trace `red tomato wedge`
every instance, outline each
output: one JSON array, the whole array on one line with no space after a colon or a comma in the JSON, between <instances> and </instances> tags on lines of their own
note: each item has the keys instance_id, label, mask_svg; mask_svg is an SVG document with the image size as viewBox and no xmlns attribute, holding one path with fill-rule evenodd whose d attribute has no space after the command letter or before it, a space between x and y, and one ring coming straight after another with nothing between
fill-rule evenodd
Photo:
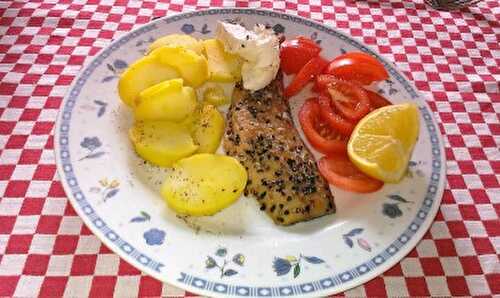
<instances>
[{"instance_id":1,"label":"red tomato wedge","mask_svg":"<svg viewBox=\"0 0 500 298\"><path fill-rule=\"evenodd\" d=\"M347 148L347 139L332 129L325 123L321 120L319 111L320 109L317 99L311 98L306 101L299 111L299 121L306 138L315 149L324 154L330 154L345 153Z\"/></svg>"},{"instance_id":2,"label":"red tomato wedge","mask_svg":"<svg viewBox=\"0 0 500 298\"><path fill-rule=\"evenodd\" d=\"M375 81L380 81L388 79L389 76L382 63L370 55L359 52L351 52L339 56L331 62L326 70L326 74L330 74L340 79L351 81L356 81L364 85L368 85Z\"/></svg>"},{"instance_id":3,"label":"red tomato wedge","mask_svg":"<svg viewBox=\"0 0 500 298\"><path fill-rule=\"evenodd\" d=\"M316 77L315 82L312 90L316 92L320 92L327 89L327 88L330 83L338 80L335 76L327 74L321 74L317 76Z\"/></svg>"},{"instance_id":4,"label":"red tomato wedge","mask_svg":"<svg viewBox=\"0 0 500 298\"><path fill-rule=\"evenodd\" d=\"M318 98L318 101L320 109L320 114L323 120L328 124L334 129L340 133L346 136L350 136L354 128L356 123L350 121L345 119L335 111L332 107L332 101L329 96L321 94Z\"/></svg>"},{"instance_id":5,"label":"red tomato wedge","mask_svg":"<svg viewBox=\"0 0 500 298\"><path fill-rule=\"evenodd\" d=\"M333 80L328 85L328 92L337 110L346 118L355 121L360 119L370 111L370 101L366 92L365 89L354 83L341 80Z\"/></svg>"},{"instance_id":6,"label":"red tomato wedge","mask_svg":"<svg viewBox=\"0 0 500 298\"><path fill-rule=\"evenodd\" d=\"M366 92L370 101L371 110L377 109L384 106L391 105L392 103L384 97L381 95L373 91L365 89Z\"/></svg>"},{"instance_id":7,"label":"red tomato wedge","mask_svg":"<svg viewBox=\"0 0 500 298\"><path fill-rule=\"evenodd\" d=\"M299 41L308 45L311 47L314 47L320 50L321 50L321 48L316 42L309 38L304 36L298 36L297 38Z\"/></svg>"},{"instance_id":8,"label":"red tomato wedge","mask_svg":"<svg viewBox=\"0 0 500 298\"><path fill-rule=\"evenodd\" d=\"M349 159L346 154L337 154L326 157L322 157L318 162L318 167L321 174L329 183L345 190L361 193L368 193L376 191L382 187L384 183L368 176L361 172Z\"/></svg>"},{"instance_id":9,"label":"red tomato wedge","mask_svg":"<svg viewBox=\"0 0 500 298\"><path fill-rule=\"evenodd\" d=\"M284 41L281 45L280 54L280 62L282 71L287 74L294 74L299 72L307 62L309 62L312 58L317 57L321 50L321 48L313 41L307 38L303 37L299 37L296 39L288 40Z\"/></svg>"},{"instance_id":10,"label":"red tomato wedge","mask_svg":"<svg viewBox=\"0 0 500 298\"><path fill-rule=\"evenodd\" d=\"M289 85L285 89L284 93L285 97L290 97L298 93L303 89L305 85L317 75L321 73L328 63L326 60L318 56L314 58L307 62L297 74Z\"/></svg>"}]
</instances>

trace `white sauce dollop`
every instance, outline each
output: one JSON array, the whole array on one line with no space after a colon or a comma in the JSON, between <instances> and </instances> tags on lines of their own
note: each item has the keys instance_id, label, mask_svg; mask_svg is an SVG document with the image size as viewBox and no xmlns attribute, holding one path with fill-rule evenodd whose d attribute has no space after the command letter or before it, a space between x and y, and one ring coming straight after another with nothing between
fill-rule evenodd
<instances>
[{"instance_id":1,"label":"white sauce dollop","mask_svg":"<svg viewBox=\"0 0 500 298\"><path fill-rule=\"evenodd\" d=\"M237 54L243 58L244 62L242 66L242 75L243 87L248 90L255 91L265 87L275 78L278 71L280 62L279 51L279 41L272 29L267 29L262 25L256 25L252 31L248 30L241 25L222 22L218 22L216 33L216 38L224 44L225 50L233 54Z\"/></svg>"}]
</instances>

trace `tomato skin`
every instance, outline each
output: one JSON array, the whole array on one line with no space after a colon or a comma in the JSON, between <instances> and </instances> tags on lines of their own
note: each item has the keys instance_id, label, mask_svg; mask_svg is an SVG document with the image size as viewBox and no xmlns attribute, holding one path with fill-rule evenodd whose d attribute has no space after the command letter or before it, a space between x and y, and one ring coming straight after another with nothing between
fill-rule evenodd
<instances>
[{"instance_id":1,"label":"tomato skin","mask_svg":"<svg viewBox=\"0 0 500 298\"><path fill-rule=\"evenodd\" d=\"M344 117L353 121L357 121L366 115L370 110L370 101L366 92L365 89L354 83L337 79L328 84L328 91L334 104L337 109ZM347 102L345 101L347 97Z\"/></svg>"},{"instance_id":2,"label":"tomato skin","mask_svg":"<svg viewBox=\"0 0 500 298\"><path fill-rule=\"evenodd\" d=\"M318 162L318 168L321 174L329 183L345 190L361 193L368 193L378 191L384 184L384 183L368 176L360 171L349 159L346 154L337 154L321 158Z\"/></svg>"},{"instance_id":3,"label":"tomato skin","mask_svg":"<svg viewBox=\"0 0 500 298\"><path fill-rule=\"evenodd\" d=\"M287 40L282 43L280 51L280 59L281 67L282 71L286 74L291 74L298 73L303 66L313 58L317 56L320 53L321 49L318 45L309 39L302 37L298 37L297 39Z\"/></svg>"},{"instance_id":4,"label":"tomato skin","mask_svg":"<svg viewBox=\"0 0 500 298\"><path fill-rule=\"evenodd\" d=\"M286 87L284 93L285 97L290 97L298 93L303 89L305 85L317 75L321 73L328 63L326 60L319 56L312 59L308 62L302 68L297 74L292 81L289 86Z\"/></svg>"},{"instance_id":5,"label":"tomato skin","mask_svg":"<svg viewBox=\"0 0 500 298\"><path fill-rule=\"evenodd\" d=\"M391 105L392 103L384 97L381 95L373 91L365 89L366 92L370 101L371 110L377 109L384 106Z\"/></svg>"},{"instance_id":6,"label":"tomato skin","mask_svg":"<svg viewBox=\"0 0 500 298\"><path fill-rule=\"evenodd\" d=\"M323 120L329 124L329 125L340 133L346 136L350 136L354 128L356 123L354 123L345 119L334 111L331 105L332 101L328 95L322 94L318 96L318 101L320 109L320 114Z\"/></svg>"},{"instance_id":7,"label":"tomato skin","mask_svg":"<svg viewBox=\"0 0 500 298\"><path fill-rule=\"evenodd\" d=\"M330 74L340 79L351 81L356 81L363 85L369 85L373 82L387 80L389 76L382 63L375 58L367 54L359 52L351 52L339 56L331 62L325 72L326 74Z\"/></svg>"},{"instance_id":8,"label":"tomato skin","mask_svg":"<svg viewBox=\"0 0 500 298\"><path fill-rule=\"evenodd\" d=\"M320 50L321 52L321 48L316 42L309 38L304 36L298 36L297 39L301 42L305 44L306 44L312 48L316 48Z\"/></svg>"},{"instance_id":9,"label":"tomato skin","mask_svg":"<svg viewBox=\"0 0 500 298\"><path fill-rule=\"evenodd\" d=\"M306 101L299 111L299 121L306 138L315 149L324 154L330 154L345 153L347 149L347 140L342 138L330 139L323 137L317 129L319 120L320 122L320 108L317 99L311 98Z\"/></svg>"}]
</instances>

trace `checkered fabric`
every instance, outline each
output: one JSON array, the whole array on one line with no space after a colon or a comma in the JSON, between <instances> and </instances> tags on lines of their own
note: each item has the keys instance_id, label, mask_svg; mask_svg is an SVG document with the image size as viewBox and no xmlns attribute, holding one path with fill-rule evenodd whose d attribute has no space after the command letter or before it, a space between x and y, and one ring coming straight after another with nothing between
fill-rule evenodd
<instances>
[{"instance_id":1,"label":"checkered fabric","mask_svg":"<svg viewBox=\"0 0 500 298\"><path fill-rule=\"evenodd\" d=\"M149 1L46 0L42 1L0 1L0 296L32 297L134 296L193 296L193 294L159 282L139 272L109 250L85 227L68 202L56 172L53 148L53 127L63 96L82 65L113 39L156 17L213 6L264 7L312 18L334 27L366 43L397 64L424 95L435 113L444 138L447 163L447 184L442 204L434 224L414 250L398 264L382 275L363 285L342 294L348 296L425 296L500 295L500 265L498 256L500 248L500 125L499 121L500 105L499 83L500 79L500 1L482 1L478 5L455 12L435 11L420 1L337 1L315 0L268 1L174 0L165 2Z\"/></svg>"}]
</instances>

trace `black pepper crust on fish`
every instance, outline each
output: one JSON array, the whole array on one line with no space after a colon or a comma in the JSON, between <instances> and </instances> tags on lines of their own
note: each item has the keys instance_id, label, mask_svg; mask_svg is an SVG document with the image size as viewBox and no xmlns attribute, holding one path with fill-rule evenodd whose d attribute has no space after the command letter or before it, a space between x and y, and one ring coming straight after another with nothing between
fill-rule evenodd
<instances>
[{"instance_id":1,"label":"black pepper crust on fish","mask_svg":"<svg viewBox=\"0 0 500 298\"><path fill-rule=\"evenodd\" d=\"M290 225L298 222L310 220L328 214L335 213L334 199L325 180L320 176L315 160L301 139L292 121L289 107L283 96L283 85L281 73L264 89L253 92L245 90L240 86L236 86L233 96L233 101L227 116L227 125L223 143L226 153L238 159L246 167L248 174L248 180L245 191L245 195L252 194L260 204L260 209L266 212L277 225Z\"/></svg>"}]
</instances>

